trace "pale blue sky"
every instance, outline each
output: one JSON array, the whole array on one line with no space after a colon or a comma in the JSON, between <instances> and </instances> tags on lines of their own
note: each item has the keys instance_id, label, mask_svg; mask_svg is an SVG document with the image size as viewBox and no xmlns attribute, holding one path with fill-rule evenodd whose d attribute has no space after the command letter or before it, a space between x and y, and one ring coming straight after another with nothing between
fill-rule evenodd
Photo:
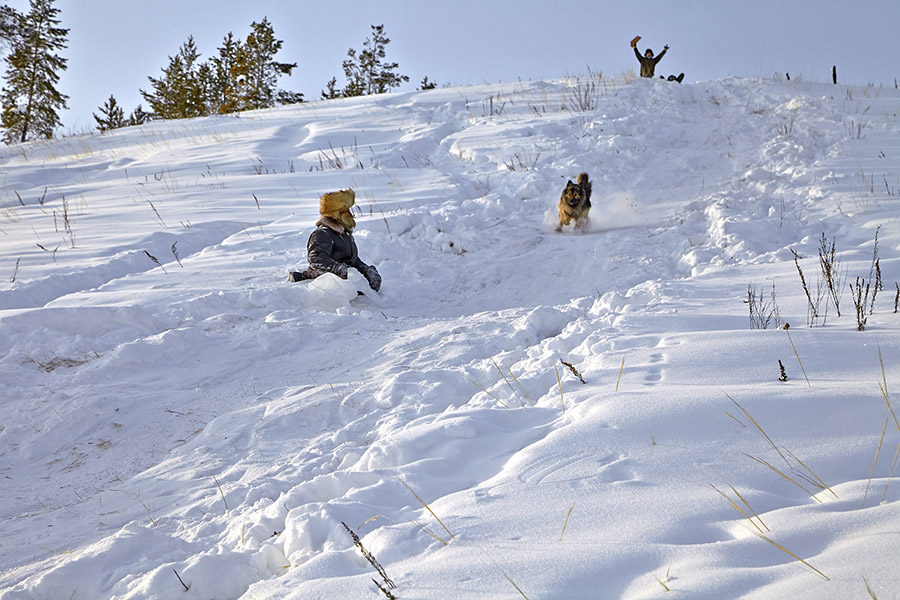
<instances>
[{"instance_id":1,"label":"pale blue sky","mask_svg":"<svg viewBox=\"0 0 900 600\"><path fill-rule=\"evenodd\" d=\"M243 39L251 22L267 16L284 45L279 60L300 63L292 76L281 79L281 87L304 93L307 100L316 100L332 75L343 81L341 66L349 47L360 49L373 24L383 24L390 39L387 58L398 63L411 82L402 89L415 89L424 75L442 85L555 78L587 72L587 67L614 76L638 65L628 43L635 34L643 36L639 48L651 47L658 53L666 43L672 47L657 69L658 74L686 72L686 81L716 79L728 76L767 77L787 71L794 77L829 82L832 65L837 65L840 82L893 84L900 75L900 3L896 0L843 1L829 0L646 0L642 1L506 0L366 0L255 0L57 0L63 27L69 28L68 69L62 76L59 89L70 96L69 109L61 114L65 131L83 131L95 127L91 115L113 93L127 113L142 101L138 89L149 89L148 76L157 76L189 35L193 35L204 59L214 55L228 31ZM18 9L27 10L28 0L0 0Z\"/></svg>"}]
</instances>

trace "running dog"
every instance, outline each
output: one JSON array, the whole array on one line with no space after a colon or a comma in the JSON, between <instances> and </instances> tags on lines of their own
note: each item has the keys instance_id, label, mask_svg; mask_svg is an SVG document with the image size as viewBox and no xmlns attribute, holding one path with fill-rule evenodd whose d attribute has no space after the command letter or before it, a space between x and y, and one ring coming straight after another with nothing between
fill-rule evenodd
<instances>
[{"instance_id":1,"label":"running dog","mask_svg":"<svg viewBox=\"0 0 900 600\"><path fill-rule=\"evenodd\" d=\"M590 201L592 186L587 173L579 173L574 184L570 179L561 195L558 205L558 213L559 219L556 231L560 232L563 226L567 226L574 220L574 228L578 229L586 224L591 206Z\"/></svg>"}]
</instances>

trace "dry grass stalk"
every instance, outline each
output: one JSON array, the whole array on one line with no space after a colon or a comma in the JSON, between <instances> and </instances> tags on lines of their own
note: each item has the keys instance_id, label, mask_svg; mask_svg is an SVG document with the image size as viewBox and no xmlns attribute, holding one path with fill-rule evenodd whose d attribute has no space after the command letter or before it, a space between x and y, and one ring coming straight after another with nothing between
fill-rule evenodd
<instances>
[{"instance_id":1,"label":"dry grass stalk","mask_svg":"<svg viewBox=\"0 0 900 600\"><path fill-rule=\"evenodd\" d=\"M624 368L625 360L625 356L623 355L622 361L620 367L617 378L616 384L615 391L618 391L619 385Z\"/></svg>"},{"instance_id":2,"label":"dry grass stalk","mask_svg":"<svg viewBox=\"0 0 900 600\"><path fill-rule=\"evenodd\" d=\"M572 364L560 359L560 362L565 366L580 380L582 384L585 384L586 382L576 368Z\"/></svg>"},{"instance_id":3,"label":"dry grass stalk","mask_svg":"<svg viewBox=\"0 0 900 600\"><path fill-rule=\"evenodd\" d=\"M766 300L764 293L761 291L757 292L751 283L748 285L747 298L744 302L748 304L750 324L751 329L767 329L773 318L775 326L780 326L781 322L776 299L775 285L773 282L770 299Z\"/></svg>"},{"instance_id":4,"label":"dry grass stalk","mask_svg":"<svg viewBox=\"0 0 900 600\"><path fill-rule=\"evenodd\" d=\"M829 491L837 500L838 495L804 463L794 454L786 448L785 449L789 456L805 469L816 481L813 481L799 473L797 474L819 488Z\"/></svg>"},{"instance_id":5,"label":"dry grass stalk","mask_svg":"<svg viewBox=\"0 0 900 600\"><path fill-rule=\"evenodd\" d=\"M788 550L768 537L758 532L753 532L753 533L789 555L797 560L828 581L830 581L830 578L807 562L792 552Z\"/></svg>"},{"instance_id":6,"label":"dry grass stalk","mask_svg":"<svg viewBox=\"0 0 900 600\"><path fill-rule=\"evenodd\" d=\"M441 542L445 546L449 544L448 542L438 535L417 521L413 520L408 521L415 525L422 531L428 535L436 540Z\"/></svg>"},{"instance_id":7,"label":"dry grass stalk","mask_svg":"<svg viewBox=\"0 0 900 600\"><path fill-rule=\"evenodd\" d=\"M213 475L214 480L217 486L223 500L223 502L225 506L226 512L229 508L224 493L221 486L218 481L215 475Z\"/></svg>"},{"instance_id":8,"label":"dry grass stalk","mask_svg":"<svg viewBox=\"0 0 900 600\"><path fill-rule=\"evenodd\" d=\"M711 487L724 498L745 518L759 531L761 532L764 530L742 509L724 492L715 487L712 483L708 483ZM756 513L751 510L756 517L766 530L769 531L768 527L761 520ZM746 506L746 502L739 496ZM734 488L730 486L733 491ZM747 505L748 509L749 505Z\"/></svg>"},{"instance_id":9,"label":"dry grass stalk","mask_svg":"<svg viewBox=\"0 0 900 600\"><path fill-rule=\"evenodd\" d=\"M798 271L802 286L808 301L807 310L807 325L811 327L817 325L820 317L819 311L822 300L824 296L824 292L821 287L820 282L817 286L817 293L814 300L812 296L799 263L800 255L792 249L791 250L794 256L795 265ZM826 304L826 314L827 312L827 302Z\"/></svg>"},{"instance_id":10,"label":"dry grass stalk","mask_svg":"<svg viewBox=\"0 0 900 600\"><path fill-rule=\"evenodd\" d=\"M516 377L511 370L512 369L507 368L507 371L521 391L523 396L526 400L530 400L527 394L522 386Z\"/></svg>"},{"instance_id":11,"label":"dry grass stalk","mask_svg":"<svg viewBox=\"0 0 900 600\"><path fill-rule=\"evenodd\" d=\"M802 363L796 348L789 333L789 324L785 323L784 329L788 337L790 342L796 358L806 381L809 387L811 387L811 384Z\"/></svg>"},{"instance_id":12,"label":"dry grass stalk","mask_svg":"<svg viewBox=\"0 0 900 600\"><path fill-rule=\"evenodd\" d=\"M55 357L47 362L34 361L33 359L26 359L26 363L35 363L43 372L48 373L60 368L72 368L86 364L90 362L90 358L79 359L75 359L59 357ZM99 354L94 356L99 358Z\"/></svg>"},{"instance_id":13,"label":"dry grass stalk","mask_svg":"<svg viewBox=\"0 0 900 600\"><path fill-rule=\"evenodd\" d=\"M163 227L167 229L168 228L157 209L156 208L150 200L147 200L147 202L150 206L159 221Z\"/></svg>"},{"instance_id":14,"label":"dry grass stalk","mask_svg":"<svg viewBox=\"0 0 900 600\"><path fill-rule=\"evenodd\" d=\"M741 420L730 413L730 412L726 411L726 415L731 418L739 424L740 426L745 428L746 426Z\"/></svg>"},{"instance_id":15,"label":"dry grass stalk","mask_svg":"<svg viewBox=\"0 0 900 600\"><path fill-rule=\"evenodd\" d=\"M866 311L871 287L870 283L863 279L857 277L855 283L851 286L852 297L854 304L855 311L858 327L858 331L864 331L867 323L867 316ZM874 293L872 299L872 305L874 305Z\"/></svg>"},{"instance_id":16,"label":"dry grass stalk","mask_svg":"<svg viewBox=\"0 0 900 600\"><path fill-rule=\"evenodd\" d=\"M181 584L182 584L185 589L185 593L186 592L190 590L190 586L188 586L177 572L177 570L173 569L173 571Z\"/></svg>"},{"instance_id":17,"label":"dry grass stalk","mask_svg":"<svg viewBox=\"0 0 900 600\"><path fill-rule=\"evenodd\" d=\"M900 431L900 424L889 400L889 398L885 372L881 350L879 345L878 350L883 382L879 382L879 386L882 396L886 403L891 416L892 416L898 431ZM885 502L887 491L894 473L900 453L900 445L899 443L893 458L881 502ZM876 243L877 241L877 233L876 235Z\"/></svg>"},{"instance_id":18,"label":"dry grass stalk","mask_svg":"<svg viewBox=\"0 0 900 600\"><path fill-rule=\"evenodd\" d=\"M878 292L883 288L880 261L878 254L878 235L880 230L880 226L876 230L874 238L872 261L867 279L856 278L855 284L850 285L859 331L863 331L866 327L867 315L873 314L875 301Z\"/></svg>"},{"instance_id":19,"label":"dry grass stalk","mask_svg":"<svg viewBox=\"0 0 900 600\"><path fill-rule=\"evenodd\" d=\"M518 393L511 383L502 370L493 358L490 358L491 361L513 393L515 395L521 406L525 405L524 401L519 397Z\"/></svg>"},{"instance_id":20,"label":"dry grass stalk","mask_svg":"<svg viewBox=\"0 0 900 600\"><path fill-rule=\"evenodd\" d=\"M836 255L835 241L831 240L830 245L823 231L820 241L818 253L820 264L820 270L825 280L832 303L835 307L838 317L841 317L840 304L845 277L840 268L840 261Z\"/></svg>"},{"instance_id":21,"label":"dry grass stalk","mask_svg":"<svg viewBox=\"0 0 900 600\"><path fill-rule=\"evenodd\" d=\"M144 250L144 254L153 262L158 266L167 274L167 272L164 267L157 258L149 253L148 251Z\"/></svg>"},{"instance_id":22,"label":"dry grass stalk","mask_svg":"<svg viewBox=\"0 0 900 600\"><path fill-rule=\"evenodd\" d=\"M873 257L869 275L869 280L872 281L874 275L874 280L873 293L869 310L869 314L873 314L875 298L877 294L877 292L883 289L882 275L880 267L880 259L878 256L878 236L880 229L880 225L876 230L874 238L873 249Z\"/></svg>"},{"instance_id":23,"label":"dry grass stalk","mask_svg":"<svg viewBox=\"0 0 900 600\"><path fill-rule=\"evenodd\" d=\"M885 487L882 498L882 502L885 502L886 498L886 495L896 467L898 459L900 456L900 444L899 442L893 458Z\"/></svg>"},{"instance_id":24,"label":"dry grass stalk","mask_svg":"<svg viewBox=\"0 0 900 600\"><path fill-rule=\"evenodd\" d=\"M15 283L17 276L21 259L21 257L19 257L16 261L13 272L9 280L11 284L12 283Z\"/></svg>"},{"instance_id":25,"label":"dry grass stalk","mask_svg":"<svg viewBox=\"0 0 900 600\"><path fill-rule=\"evenodd\" d=\"M416 498L428 511L437 521L453 540L455 537L441 520L428 505L408 484L398 477L398 481L412 493Z\"/></svg>"},{"instance_id":26,"label":"dry grass stalk","mask_svg":"<svg viewBox=\"0 0 900 600\"><path fill-rule=\"evenodd\" d=\"M882 382L879 383L880 390L898 430L900 433L900 424L889 400L888 391L885 372L881 350L879 344L878 352L882 376Z\"/></svg>"},{"instance_id":27,"label":"dry grass stalk","mask_svg":"<svg viewBox=\"0 0 900 600\"><path fill-rule=\"evenodd\" d=\"M393 242L393 237L390 228L389 223L383 210L384 209L380 209L383 221L384 221L386 228L387 231L389 235L389 239Z\"/></svg>"},{"instance_id":28,"label":"dry grass stalk","mask_svg":"<svg viewBox=\"0 0 900 600\"><path fill-rule=\"evenodd\" d=\"M357 534L342 521L341 523L353 540L355 545L366 559L377 571L387 585L391 588L395 588L396 586L392 580L387 575L384 569L370 552L364 548Z\"/></svg>"},{"instance_id":29,"label":"dry grass stalk","mask_svg":"<svg viewBox=\"0 0 900 600\"><path fill-rule=\"evenodd\" d=\"M768 527L762 520L759 516L750 506L741 494L733 486L729 484L729 486L733 492L741 501L753 515L763 526L768 531L770 531Z\"/></svg>"},{"instance_id":30,"label":"dry grass stalk","mask_svg":"<svg viewBox=\"0 0 900 600\"><path fill-rule=\"evenodd\" d=\"M575 506L575 505L574 501L567 513L559 540L562 541L564 535L567 527L568 521L573 510Z\"/></svg>"},{"instance_id":31,"label":"dry grass stalk","mask_svg":"<svg viewBox=\"0 0 900 600\"><path fill-rule=\"evenodd\" d=\"M671 592L671 589L667 586L665 582L669 581L670 571L670 567L669 567L663 580L659 578L654 575L654 579L668 592Z\"/></svg>"},{"instance_id":32,"label":"dry grass stalk","mask_svg":"<svg viewBox=\"0 0 900 600\"><path fill-rule=\"evenodd\" d=\"M576 84L570 93L570 105L563 104L562 109L567 110L585 112L590 112L597 108L599 100L599 90L596 82L589 79L585 81L580 77L576 79Z\"/></svg>"},{"instance_id":33,"label":"dry grass stalk","mask_svg":"<svg viewBox=\"0 0 900 600\"><path fill-rule=\"evenodd\" d=\"M39 243L36 243L37 247L46 252L50 252L52 260L56 263L57 262L56 258L56 254L60 246L58 245L52 250L46 247ZM15 272L10 282L13 283L15 279ZM18 267L18 260L17 265ZM17 266L16 269L17 271Z\"/></svg>"},{"instance_id":34,"label":"dry grass stalk","mask_svg":"<svg viewBox=\"0 0 900 600\"><path fill-rule=\"evenodd\" d=\"M74 232L71 226L71 222L69 216L68 202L64 195L61 195L62 207L62 217L64 226L64 230L69 237L69 244L71 248L75 248L75 237ZM56 210L53 211L54 217L54 222L56 222Z\"/></svg>"},{"instance_id":35,"label":"dry grass stalk","mask_svg":"<svg viewBox=\"0 0 900 600\"><path fill-rule=\"evenodd\" d=\"M506 572L501 569L501 572L504 576L513 586L519 593L522 597L528 600L528 598L525 594L519 587Z\"/></svg>"},{"instance_id":36,"label":"dry grass stalk","mask_svg":"<svg viewBox=\"0 0 900 600\"><path fill-rule=\"evenodd\" d=\"M381 517L381 515L377 514L376 514L365 521L360 527L363 527L369 523L372 522Z\"/></svg>"},{"instance_id":37,"label":"dry grass stalk","mask_svg":"<svg viewBox=\"0 0 900 600\"><path fill-rule=\"evenodd\" d=\"M778 447L749 412L740 405L736 400L726 393L725 395L735 404L744 415L757 429L773 448L781 457L790 468L790 465L787 459Z\"/></svg>"},{"instance_id":38,"label":"dry grass stalk","mask_svg":"<svg viewBox=\"0 0 900 600\"><path fill-rule=\"evenodd\" d=\"M749 458L768 467L769 469L778 474L798 487L818 502L823 502L816 497L814 493L808 490L794 479L775 467L770 463L762 459L753 456L749 454L743 453Z\"/></svg>"},{"instance_id":39,"label":"dry grass stalk","mask_svg":"<svg viewBox=\"0 0 900 600\"><path fill-rule=\"evenodd\" d=\"M556 375L559 389L562 407L563 412L565 412L565 405L562 387L561 386L561 382L558 367L555 367Z\"/></svg>"},{"instance_id":40,"label":"dry grass stalk","mask_svg":"<svg viewBox=\"0 0 900 600\"><path fill-rule=\"evenodd\" d=\"M874 472L880 453L890 416L886 416L882 431L876 451L872 467L865 490L861 508L864 508L868 492L870 487Z\"/></svg>"},{"instance_id":41,"label":"dry grass stalk","mask_svg":"<svg viewBox=\"0 0 900 600\"><path fill-rule=\"evenodd\" d=\"M864 576L862 578L865 584L867 592L872 599L873 600L877 600L877 597L869 585L868 582Z\"/></svg>"},{"instance_id":42,"label":"dry grass stalk","mask_svg":"<svg viewBox=\"0 0 900 600\"><path fill-rule=\"evenodd\" d=\"M64 550L60 551L40 545L36 547L38 547L45 551L55 555L69 555L74 554L68 550Z\"/></svg>"},{"instance_id":43,"label":"dry grass stalk","mask_svg":"<svg viewBox=\"0 0 900 600\"><path fill-rule=\"evenodd\" d=\"M177 263L183 268L185 268L180 260L179 254L177 248L177 241L173 243L171 247L171 251Z\"/></svg>"},{"instance_id":44,"label":"dry grass stalk","mask_svg":"<svg viewBox=\"0 0 900 600\"><path fill-rule=\"evenodd\" d=\"M464 375L464 377L481 390L499 403L505 408L509 409L510 407L505 403L501 400L492 394L483 387L467 376Z\"/></svg>"},{"instance_id":45,"label":"dry grass stalk","mask_svg":"<svg viewBox=\"0 0 900 600\"><path fill-rule=\"evenodd\" d=\"M382 586L372 577L372 580L376 587L390 600L396 600L396 596L393 595L389 590Z\"/></svg>"},{"instance_id":46,"label":"dry grass stalk","mask_svg":"<svg viewBox=\"0 0 900 600\"><path fill-rule=\"evenodd\" d=\"M142 500L141 503L146 512L154 527L158 525L158 520L154 519L154 518L150 510L147 506Z\"/></svg>"}]
</instances>

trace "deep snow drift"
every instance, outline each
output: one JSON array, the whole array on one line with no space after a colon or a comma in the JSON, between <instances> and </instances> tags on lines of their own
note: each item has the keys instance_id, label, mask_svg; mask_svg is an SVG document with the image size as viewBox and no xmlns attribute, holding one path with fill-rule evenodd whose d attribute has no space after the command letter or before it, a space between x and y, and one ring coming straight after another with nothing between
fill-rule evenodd
<instances>
[{"instance_id":1,"label":"deep snow drift","mask_svg":"<svg viewBox=\"0 0 900 600\"><path fill-rule=\"evenodd\" d=\"M900 278L900 93L897 89L735 79L688 84L572 78L560 81L444 89L307 104L235 116L157 123L97 135L3 148L0 152L0 363L3 417L0 421L0 599L208 598L628 598L889 598L896 594L900 533L900 482L891 480L899 442L900 343L895 284ZM350 187L357 191L360 258L377 266L385 281L381 293L357 296L362 277L289 284L286 272L303 266L321 192ZM553 232L558 193L582 170L594 180L589 230ZM817 251L834 242L839 312L824 286ZM853 292L859 277L869 284L865 331L858 331ZM811 315L798 267L819 315ZM368 561L347 528L383 571Z\"/></svg>"}]
</instances>

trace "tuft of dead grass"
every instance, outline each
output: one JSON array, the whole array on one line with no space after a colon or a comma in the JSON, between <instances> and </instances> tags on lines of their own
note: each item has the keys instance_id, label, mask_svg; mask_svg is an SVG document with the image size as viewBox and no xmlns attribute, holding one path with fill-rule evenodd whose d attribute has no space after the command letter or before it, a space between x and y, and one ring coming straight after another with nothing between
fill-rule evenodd
<instances>
[{"instance_id":1,"label":"tuft of dead grass","mask_svg":"<svg viewBox=\"0 0 900 600\"><path fill-rule=\"evenodd\" d=\"M456 538L453 534L425 501L404 481L398 477L398 481L408 490L410 491L423 506L437 521L450 537L452 539Z\"/></svg>"}]
</instances>

